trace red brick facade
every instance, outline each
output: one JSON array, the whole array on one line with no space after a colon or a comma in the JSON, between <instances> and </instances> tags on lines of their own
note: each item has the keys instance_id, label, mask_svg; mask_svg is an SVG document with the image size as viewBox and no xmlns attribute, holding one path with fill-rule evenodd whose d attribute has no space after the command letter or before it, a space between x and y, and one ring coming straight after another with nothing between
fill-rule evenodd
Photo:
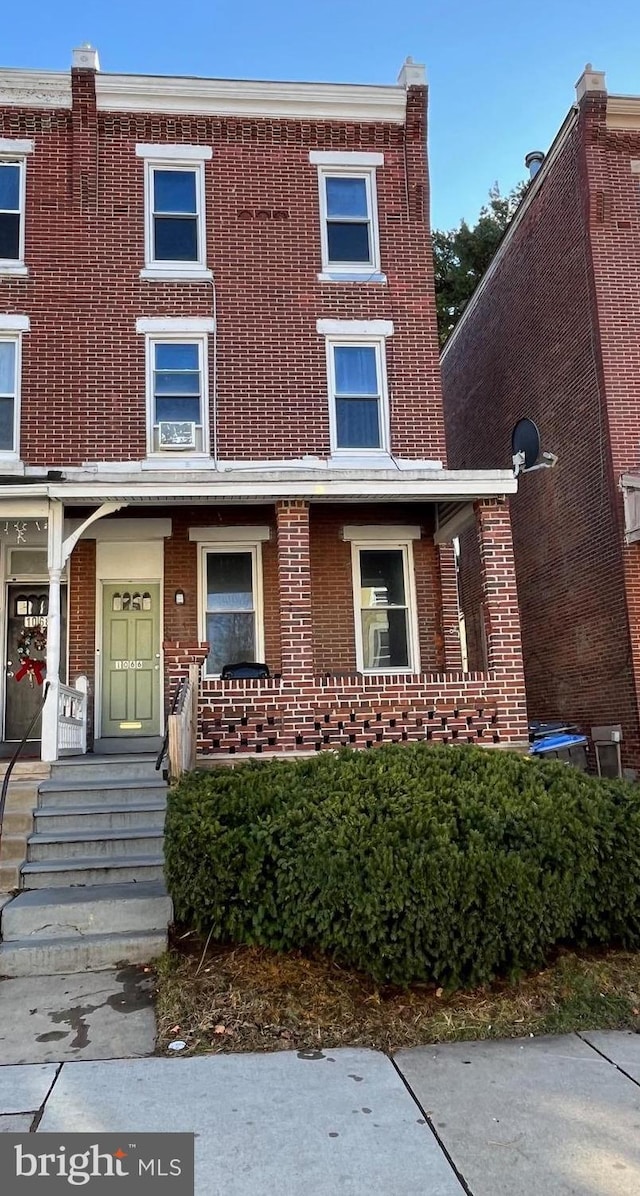
<instances>
[{"instance_id":1,"label":"red brick facade","mask_svg":"<svg viewBox=\"0 0 640 1196\"><path fill-rule=\"evenodd\" d=\"M506 465L511 458L511 429L523 415L538 423L544 448L559 455L557 468L523 475L511 505L529 713L531 717L573 719L588 732L592 725L623 724L625 764L640 768L638 685L640 678L640 546L625 546L620 474L637 471L640 464L640 261L636 252L640 230L640 192L631 161L640 158L640 132L622 128L604 91L587 91L564 125L493 264L444 353L442 363L449 456L452 467L481 468ZM476 543L463 542L462 594L469 640L471 667L481 667L486 648L480 628L480 574Z\"/></svg>"},{"instance_id":2,"label":"red brick facade","mask_svg":"<svg viewBox=\"0 0 640 1196\"><path fill-rule=\"evenodd\" d=\"M99 76L87 68L72 70L69 100L38 107L38 87L29 103L0 105L0 155L10 153L11 139L26 143L25 275L0 270L0 323L22 318L20 459L12 468L27 475L5 495L25 515L34 492L64 507L65 537L91 514L101 515L82 534L69 559L69 682L88 676L91 717L99 734L101 584L117 577L118 557L107 552L108 573L100 573L100 540L134 544L162 578L162 648L165 708L179 679L207 657L202 548L209 540L233 543L260 528L262 654L271 678L262 684L202 679L200 745L202 753L320 748L342 742L363 746L389 739L459 739L506 745L527 739L504 481L451 476L446 467L429 223L426 89L414 63L399 88L315 89L301 85L240 84L216 111L208 80L200 97L181 79L161 103L149 80ZM145 335L138 322L192 319L207 328L208 440L198 461L148 452ZM317 322L352 321L350 336L375 326L384 340L389 416L388 454L332 457L325 336ZM208 277L150 277L145 268L145 153L178 147L202 164ZM411 661L403 673L358 674L356 586L347 526L392 546L405 533L406 603L412 630ZM319 151L342 155L342 167L374 164L380 271L348 280L323 279L318 167L312 156ZM482 494L478 527L485 557L484 589L492 649L490 667L463 675L455 559L451 543L435 539L441 501L470 505ZM169 529L144 535L145 518ZM136 101L138 85L150 96L148 109ZM326 93L327 115L314 111Z\"/></svg>"}]
</instances>

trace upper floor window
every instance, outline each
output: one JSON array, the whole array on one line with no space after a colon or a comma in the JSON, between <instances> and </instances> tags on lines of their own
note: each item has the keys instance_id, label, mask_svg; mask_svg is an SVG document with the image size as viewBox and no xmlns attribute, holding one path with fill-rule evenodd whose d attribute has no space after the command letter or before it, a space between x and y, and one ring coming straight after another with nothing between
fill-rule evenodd
<instances>
[{"instance_id":1,"label":"upper floor window","mask_svg":"<svg viewBox=\"0 0 640 1196\"><path fill-rule=\"evenodd\" d=\"M0 459L14 459L18 458L19 440L20 389L21 365L21 332L29 329L28 317L13 315L0 316Z\"/></svg>"},{"instance_id":2,"label":"upper floor window","mask_svg":"<svg viewBox=\"0 0 640 1196\"><path fill-rule=\"evenodd\" d=\"M327 366L331 444L332 453L384 453L389 451L389 424L386 370L385 337L391 334L393 327L390 321L343 321L319 320L316 329L327 336Z\"/></svg>"},{"instance_id":3,"label":"upper floor window","mask_svg":"<svg viewBox=\"0 0 640 1196\"><path fill-rule=\"evenodd\" d=\"M5 138L0 138L0 274L22 274L27 272L24 262L25 234L26 155L33 150L33 141Z\"/></svg>"},{"instance_id":4,"label":"upper floor window","mask_svg":"<svg viewBox=\"0 0 640 1196\"><path fill-rule=\"evenodd\" d=\"M380 268L375 167L383 162L383 154L321 151L311 151L310 160L318 165L321 230L322 269L321 280L384 281Z\"/></svg>"},{"instance_id":5,"label":"upper floor window","mask_svg":"<svg viewBox=\"0 0 640 1196\"><path fill-rule=\"evenodd\" d=\"M206 242L204 164L211 155L210 146L187 146L137 145L136 153L145 159L145 267L142 272L144 277L211 277L210 272L206 270Z\"/></svg>"},{"instance_id":6,"label":"upper floor window","mask_svg":"<svg viewBox=\"0 0 640 1196\"><path fill-rule=\"evenodd\" d=\"M203 452L204 448L204 338L195 339L153 340L149 344L151 385L151 419L152 427L151 452L180 451Z\"/></svg>"}]
</instances>

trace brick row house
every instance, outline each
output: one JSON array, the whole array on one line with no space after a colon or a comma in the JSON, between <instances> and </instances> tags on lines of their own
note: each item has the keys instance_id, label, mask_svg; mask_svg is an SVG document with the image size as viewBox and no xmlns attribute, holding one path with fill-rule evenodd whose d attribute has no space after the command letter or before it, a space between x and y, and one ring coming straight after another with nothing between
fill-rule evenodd
<instances>
[{"instance_id":1,"label":"brick row house","mask_svg":"<svg viewBox=\"0 0 640 1196\"><path fill-rule=\"evenodd\" d=\"M161 736L175 685L193 663L200 669L196 747L201 756L278 752L429 738L512 745L526 740L526 717L508 497L517 488L511 469L447 469L430 246L424 69L408 60L396 86L267 83L118 75L99 72L96 51L83 46L67 73L0 72L0 626L2 738L10 749L37 715L45 675L51 686L42 717L30 730L46 761L111 740L147 747ZM477 537L486 620L487 665L470 673L462 668L453 536L472 526ZM223 668L244 661L265 663L269 675L256 679L222 678Z\"/></svg>"},{"instance_id":2,"label":"brick row house","mask_svg":"<svg viewBox=\"0 0 640 1196\"><path fill-rule=\"evenodd\" d=\"M522 476L512 512L529 716L570 720L603 741L622 730L621 761L632 777L640 770L640 178L640 98L607 94L604 74L588 66L577 83L577 95L548 152L537 171L491 265L444 350L442 372L450 460L456 468L478 469L504 464L511 459L511 432L517 420L526 415L538 424L543 448L558 455L557 467ZM474 543L464 539L461 584L472 668L482 668L486 650L483 640L481 572Z\"/></svg>"}]
</instances>

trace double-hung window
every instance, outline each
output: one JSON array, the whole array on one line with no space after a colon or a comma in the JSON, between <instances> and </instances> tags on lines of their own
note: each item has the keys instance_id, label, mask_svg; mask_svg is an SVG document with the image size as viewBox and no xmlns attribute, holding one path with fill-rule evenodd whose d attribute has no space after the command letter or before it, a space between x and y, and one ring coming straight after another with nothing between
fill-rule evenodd
<instances>
[{"instance_id":1,"label":"double-hung window","mask_svg":"<svg viewBox=\"0 0 640 1196\"><path fill-rule=\"evenodd\" d=\"M208 334L214 331L214 320L205 318L171 318L139 318L136 324L137 332L146 334L146 374L148 445L149 455L170 457L176 454L190 456L209 455L208 412Z\"/></svg>"},{"instance_id":2,"label":"double-hung window","mask_svg":"<svg viewBox=\"0 0 640 1196\"><path fill-rule=\"evenodd\" d=\"M357 664L360 671L374 672L419 671L419 657L413 571L413 558L411 541L353 542L353 573Z\"/></svg>"},{"instance_id":3,"label":"double-hung window","mask_svg":"<svg viewBox=\"0 0 640 1196\"><path fill-rule=\"evenodd\" d=\"M391 334L394 325L389 321L344 321L318 320L317 331L326 335L329 414L332 453L353 455L386 453L389 449L389 423L386 366L385 337Z\"/></svg>"},{"instance_id":4,"label":"double-hung window","mask_svg":"<svg viewBox=\"0 0 640 1196\"><path fill-rule=\"evenodd\" d=\"M0 138L0 274L26 274L26 267L24 262L25 236L26 156L33 148L33 141L5 138Z\"/></svg>"},{"instance_id":5,"label":"double-hung window","mask_svg":"<svg viewBox=\"0 0 640 1196\"><path fill-rule=\"evenodd\" d=\"M319 196L321 228L322 272L320 280L384 281L380 268L375 166L383 163L383 154L319 151L311 151L310 160L318 165Z\"/></svg>"},{"instance_id":6,"label":"double-hung window","mask_svg":"<svg viewBox=\"0 0 640 1196\"><path fill-rule=\"evenodd\" d=\"M263 660L261 560L260 546L224 544L214 548L204 547L202 553L202 566L204 626L204 637L211 647L205 665L207 675L220 675L224 665Z\"/></svg>"},{"instance_id":7,"label":"double-hung window","mask_svg":"<svg viewBox=\"0 0 640 1196\"><path fill-rule=\"evenodd\" d=\"M136 145L137 156L145 158L145 267L142 273L144 277L186 277L209 277L211 273L206 270L205 182L205 161L211 157L211 147L199 146L182 146Z\"/></svg>"},{"instance_id":8,"label":"double-hung window","mask_svg":"<svg viewBox=\"0 0 640 1196\"><path fill-rule=\"evenodd\" d=\"M0 315L0 461L17 460L19 451L20 398L22 333L29 330L29 318L21 315Z\"/></svg>"}]
</instances>

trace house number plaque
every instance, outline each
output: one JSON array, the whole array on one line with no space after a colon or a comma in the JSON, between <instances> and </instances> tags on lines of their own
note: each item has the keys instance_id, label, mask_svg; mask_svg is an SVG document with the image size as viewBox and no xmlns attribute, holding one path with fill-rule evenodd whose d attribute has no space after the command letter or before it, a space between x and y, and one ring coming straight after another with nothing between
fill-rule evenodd
<instances>
[{"instance_id":1,"label":"house number plaque","mask_svg":"<svg viewBox=\"0 0 640 1196\"><path fill-rule=\"evenodd\" d=\"M143 660L114 660L114 666L116 670L141 669L143 668Z\"/></svg>"}]
</instances>

